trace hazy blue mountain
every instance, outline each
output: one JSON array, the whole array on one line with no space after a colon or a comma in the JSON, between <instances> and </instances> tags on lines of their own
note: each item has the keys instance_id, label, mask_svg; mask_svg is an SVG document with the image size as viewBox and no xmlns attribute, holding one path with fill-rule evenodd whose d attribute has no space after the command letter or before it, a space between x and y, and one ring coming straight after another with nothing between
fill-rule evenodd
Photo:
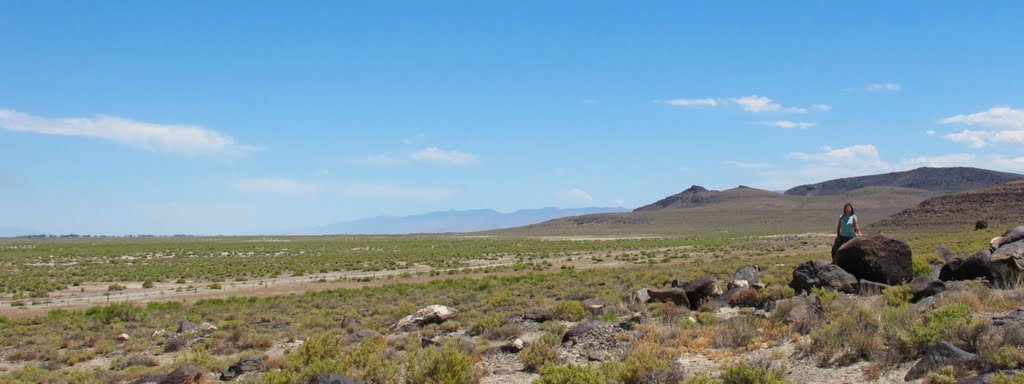
<instances>
[{"instance_id":1,"label":"hazy blue mountain","mask_svg":"<svg viewBox=\"0 0 1024 384\"><path fill-rule=\"evenodd\" d=\"M563 217L597 213L620 212L627 211L623 208L592 207L584 208L549 208L519 210L511 213L501 213L492 209L441 211L409 216L382 216L342 222L323 226L286 231L285 234L304 235L349 234L396 234L419 233L470 232L515 227L532 224Z\"/></svg>"}]
</instances>

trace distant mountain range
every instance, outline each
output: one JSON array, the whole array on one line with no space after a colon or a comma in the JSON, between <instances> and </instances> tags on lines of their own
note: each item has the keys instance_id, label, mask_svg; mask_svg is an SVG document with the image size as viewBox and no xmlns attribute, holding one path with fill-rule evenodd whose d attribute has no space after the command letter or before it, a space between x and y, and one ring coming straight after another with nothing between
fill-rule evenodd
<instances>
[{"instance_id":1,"label":"distant mountain range","mask_svg":"<svg viewBox=\"0 0 1024 384\"><path fill-rule=\"evenodd\" d=\"M519 210L509 213L503 213L490 209L441 211L409 216L384 216L341 222L324 226L299 229L287 231L283 234L296 235L359 234L396 234L421 233L472 232L514 227L537 223L561 217L583 215L596 213L623 212L624 208L593 207L583 208L549 208Z\"/></svg>"},{"instance_id":2,"label":"distant mountain range","mask_svg":"<svg viewBox=\"0 0 1024 384\"><path fill-rule=\"evenodd\" d=\"M942 193L950 193L986 187L1011 181L1024 179L1024 175L1000 172L968 167L959 167L937 168L924 167L908 171L837 179L814 184L802 185L786 190L785 195L804 196L837 195L870 186L882 186L918 189Z\"/></svg>"},{"instance_id":3,"label":"distant mountain range","mask_svg":"<svg viewBox=\"0 0 1024 384\"><path fill-rule=\"evenodd\" d=\"M976 168L954 167L950 168L920 168L909 171L838 179L796 187L781 193L742 186L721 191L710 190L696 185L630 212L595 214L562 218L517 228L493 231L500 234L544 235L636 234L640 233L673 234L719 232L765 232L796 231L833 232L844 202L852 202L856 208L862 227L881 220L937 196L974 189L991 187L1017 180L1024 180L1024 175L991 171Z\"/></svg>"}]
</instances>

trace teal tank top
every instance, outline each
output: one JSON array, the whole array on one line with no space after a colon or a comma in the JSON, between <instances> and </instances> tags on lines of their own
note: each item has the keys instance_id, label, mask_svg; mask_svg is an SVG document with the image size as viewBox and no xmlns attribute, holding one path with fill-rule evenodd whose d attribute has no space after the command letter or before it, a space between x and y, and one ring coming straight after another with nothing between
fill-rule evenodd
<instances>
[{"instance_id":1,"label":"teal tank top","mask_svg":"<svg viewBox=\"0 0 1024 384\"><path fill-rule=\"evenodd\" d=\"M854 222L856 218L856 215L845 216L845 215L840 218L840 230L839 235L846 237L856 237L856 232L854 226Z\"/></svg>"}]
</instances>

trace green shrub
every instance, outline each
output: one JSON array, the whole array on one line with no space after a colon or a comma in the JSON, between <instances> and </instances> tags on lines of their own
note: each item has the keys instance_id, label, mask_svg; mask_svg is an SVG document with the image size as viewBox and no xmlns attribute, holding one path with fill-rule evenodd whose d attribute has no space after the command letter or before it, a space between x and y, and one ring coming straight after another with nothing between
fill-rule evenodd
<instances>
[{"instance_id":1,"label":"green shrub","mask_svg":"<svg viewBox=\"0 0 1024 384\"><path fill-rule=\"evenodd\" d=\"M469 335L475 336L483 334L489 330L497 327L501 325L501 321L499 320L497 316L492 315L488 315L481 318L467 331Z\"/></svg>"},{"instance_id":2,"label":"green shrub","mask_svg":"<svg viewBox=\"0 0 1024 384\"><path fill-rule=\"evenodd\" d=\"M714 346L717 348L737 348L746 346L760 333L758 329L760 325L758 319L752 316L743 316L724 321L719 324L714 335Z\"/></svg>"},{"instance_id":3,"label":"green shrub","mask_svg":"<svg viewBox=\"0 0 1024 384\"><path fill-rule=\"evenodd\" d=\"M921 323L912 327L909 335L912 344L920 351L925 351L935 346L941 340L946 339L971 323L972 315L972 310L968 305L961 303L955 303L938 308L933 312L926 315Z\"/></svg>"},{"instance_id":4,"label":"green shrub","mask_svg":"<svg viewBox=\"0 0 1024 384\"><path fill-rule=\"evenodd\" d=\"M137 321L142 313L141 308L129 303L117 303L104 306L94 306L89 308L85 311L85 315L98 320L104 323L109 324L117 320L123 322Z\"/></svg>"},{"instance_id":5,"label":"green shrub","mask_svg":"<svg viewBox=\"0 0 1024 384\"><path fill-rule=\"evenodd\" d=\"M1024 364L1024 348L1006 345L1004 345L992 351L988 351L982 354L982 364L990 370L1009 369L1016 369Z\"/></svg>"},{"instance_id":6,"label":"green shrub","mask_svg":"<svg viewBox=\"0 0 1024 384\"><path fill-rule=\"evenodd\" d=\"M546 365L553 363L557 363L560 359L558 348L561 343L561 338L558 334L546 333L537 340L523 349L519 354L520 358L523 363L526 371L537 372Z\"/></svg>"},{"instance_id":7,"label":"green shrub","mask_svg":"<svg viewBox=\"0 0 1024 384\"><path fill-rule=\"evenodd\" d=\"M459 341L451 340L441 348L424 348L411 355L408 360L407 368L406 383L413 384L459 384L476 382L483 374L475 367L476 359L471 355L461 350Z\"/></svg>"},{"instance_id":8,"label":"green shrub","mask_svg":"<svg viewBox=\"0 0 1024 384\"><path fill-rule=\"evenodd\" d=\"M1012 376L1006 375L1002 373L996 373L992 378L992 384L1024 384L1024 373L1017 372Z\"/></svg>"},{"instance_id":9,"label":"green shrub","mask_svg":"<svg viewBox=\"0 0 1024 384\"><path fill-rule=\"evenodd\" d=\"M121 291L126 289L127 287L123 285L117 284L112 284L108 286L108 291Z\"/></svg>"},{"instance_id":10,"label":"green shrub","mask_svg":"<svg viewBox=\"0 0 1024 384\"><path fill-rule=\"evenodd\" d=\"M818 297L821 301L823 305L826 309L830 306L831 302L838 296L838 292L834 290L829 288L819 287L812 288L812 293Z\"/></svg>"},{"instance_id":11,"label":"green shrub","mask_svg":"<svg viewBox=\"0 0 1024 384\"><path fill-rule=\"evenodd\" d=\"M675 369L675 360L672 354L667 350L660 348L656 343L642 342L635 345L624 360L621 376L622 381L627 384L656 383L663 383L678 382L681 378L681 372Z\"/></svg>"},{"instance_id":12,"label":"green shrub","mask_svg":"<svg viewBox=\"0 0 1024 384\"><path fill-rule=\"evenodd\" d=\"M579 321L584 319L588 313L582 302L578 301L563 301L558 303L557 307L554 314L555 318L566 321Z\"/></svg>"},{"instance_id":13,"label":"green shrub","mask_svg":"<svg viewBox=\"0 0 1024 384\"><path fill-rule=\"evenodd\" d=\"M925 260L921 258L913 258L913 265L914 277L925 277L929 276L932 272L932 265Z\"/></svg>"},{"instance_id":14,"label":"green shrub","mask_svg":"<svg viewBox=\"0 0 1024 384\"><path fill-rule=\"evenodd\" d=\"M859 307L843 308L832 322L820 329L811 333L811 344L805 347L805 353L817 356L819 366L837 365L841 367L863 359L870 359L879 348L880 341L876 337L879 327L879 322L873 308Z\"/></svg>"},{"instance_id":15,"label":"green shrub","mask_svg":"<svg viewBox=\"0 0 1024 384\"><path fill-rule=\"evenodd\" d=\"M680 382L679 384L717 384L720 382L714 379L713 379L705 373L704 373L693 376L691 376Z\"/></svg>"},{"instance_id":16,"label":"green shrub","mask_svg":"<svg viewBox=\"0 0 1024 384\"><path fill-rule=\"evenodd\" d=\"M332 334L322 333L310 337L295 351L285 356L285 367L295 372L299 372L302 368L320 360L331 360L339 358L342 353L338 338Z\"/></svg>"},{"instance_id":17,"label":"green shrub","mask_svg":"<svg viewBox=\"0 0 1024 384\"><path fill-rule=\"evenodd\" d=\"M388 350L386 341L381 335L363 340L358 347L345 357L344 362L366 381L381 384L398 383L401 378L400 376L401 368L400 364L387 356Z\"/></svg>"},{"instance_id":18,"label":"green shrub","mask_svg":"<svg viewBox=\"0 0 1024 384\"><path fill-rule=\"evenodd\" d=\"M222 285L219 283L212 283L207 286L208 289L214 290L214 289L218 290L222 289Z\"/></svg>"},{"instance_id":19,"label":"green shrub","mask_svg":"<svg viewBox=\"0 0 1024 384\"><path fill-rule=\"evenodd\" d=\"M909 303L913 296L909 285L905 284L901 284L888 287L883 292L887 306L896 307Z\"/></svg>"},{"instance_id":20,"label":"green shrub","mask_svg":"<svg viewBox=\"0 0 1024 384\"><path fill-rule=\"evenodd\" d=\"M142 288L147 289L155 287L153 281L149 280L143 281Z\"/></svg>"},{"instance_id":21,"label":"green shrub","mask_svg":"<svg viewBox=\"0 0 1024 384\"><path fill-rule=\"evenodd\" d=\"M724 384L782 384L786 383L783 371L771 368L767 365L753 365L741 363L734 365L728 366L723 369L720 378Z\"/></svg>"},{"instance_id":22,"label":"green shrub","mask_svg":"<svg viewBox=\"0 0 1024 384\"><path fill-rule=\"evenodd\" d=\"M925 378L924 383L927 384L951 384L956 382L956 369L951 366L945 366L937 370L929 373Z\"/></svg>"},{"instance_id":23,"label":"green shrub","mask_svg":"<svg viewBox=\"0 0 1024 384\"><path fill-rule=\"evenodd\" d=\"M567 364L563 365L550 365L542 369L540 378L534 381L533 384L605 384L607 380L602 371L589 365L583 366L572 364Z\"/></svg>"}]
</instances>

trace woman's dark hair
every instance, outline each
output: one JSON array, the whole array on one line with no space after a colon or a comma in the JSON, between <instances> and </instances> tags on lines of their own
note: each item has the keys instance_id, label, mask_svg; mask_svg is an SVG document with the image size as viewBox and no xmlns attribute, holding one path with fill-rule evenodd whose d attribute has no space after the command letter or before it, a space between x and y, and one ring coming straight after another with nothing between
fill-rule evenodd
<instances>
[{"instance_id":1,"label":"woman's dark hair","mask_svg":"<svg viewBox=\"0 0 1024 384\"><path fill-rule=\"evenodd\" d=\"M843 213L845 216L846 212L845 214L846 207L849 207L851 212L850 213L851 215L856 213L855 212L853 205L850 203L846 203L843 208Z\"/></svg>"}]
</instances>

